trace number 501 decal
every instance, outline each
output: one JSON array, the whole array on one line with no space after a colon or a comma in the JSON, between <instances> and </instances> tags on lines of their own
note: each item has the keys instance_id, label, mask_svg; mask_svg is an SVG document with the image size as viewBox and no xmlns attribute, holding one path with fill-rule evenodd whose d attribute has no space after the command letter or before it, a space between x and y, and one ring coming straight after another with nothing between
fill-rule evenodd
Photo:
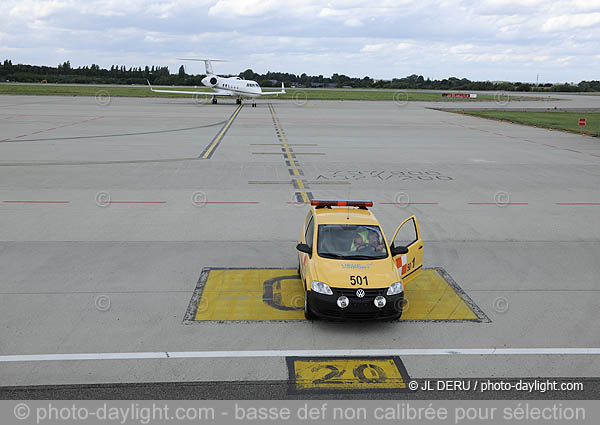
<instances>
[{"instance_id":1,"label":"number 501 decal","mask_svg":"<svg viewBox=\"0 0 600 425\"><path fill-rule=\"evenodd\" d=\"M350 276L350 284L353 285L362 285L364 282L364 285L368 285L368 283L367 276Z\"/></svg>"}]
</instances>

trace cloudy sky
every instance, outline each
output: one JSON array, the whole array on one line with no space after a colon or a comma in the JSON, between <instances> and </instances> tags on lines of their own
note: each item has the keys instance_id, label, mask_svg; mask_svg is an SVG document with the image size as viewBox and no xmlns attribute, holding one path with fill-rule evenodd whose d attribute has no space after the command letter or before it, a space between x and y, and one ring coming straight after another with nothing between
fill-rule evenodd
<instances>
[{"instance_id":1,"label":"cloudy sky","mask_svg":"<svg viewBox=\"0 0 600 425\"><path fill-rule=\"evenodd\" d=\"M223 58L230 62L215 65L217 73L237 73L250 67L257 72L278 71L328 76L335 72L355 76L389 79L415 73L437 79L453 76L479 80L535 81L538 73L540 82L565 82L600 79L600 0L466 0L462 1L398 0L297 0L289 2L272 0L1 0L3 12L0 16L0 59L10 58L14 63L44 64L54 66L67 60L74 66L96 63L104 67L114 64L129 66L168 65L173 73L181 63L176 57ZM203 73L202 64L185 63L188 73Z\"/></svg>"}]
</instances>

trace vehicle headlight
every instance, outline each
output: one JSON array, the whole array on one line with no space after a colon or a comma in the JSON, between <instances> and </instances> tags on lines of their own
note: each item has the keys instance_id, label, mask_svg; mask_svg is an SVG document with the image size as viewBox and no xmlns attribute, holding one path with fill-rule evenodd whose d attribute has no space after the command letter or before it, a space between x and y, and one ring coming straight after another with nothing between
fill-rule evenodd
<instances>
[{"instance_id":1,"label":"vehicle headlight","mask_svg":"<svg viewBox=\"0 0 600 425\"><path fill-rule=\"evenodd\" d=\"M386 301L385 297L381 296L377 296L374 300L374 303L377 308L383 308L386 304L387 301Z\"/></svg>"},{"instance_id":2,"label":"vehicle headlight","mask_svg":"<svg viewBox=\"0 0 600 425\"><path fill-rule=\"evenodd\" d=\"M341 308L346 308L349 304L349 300L347 297L342 295L342 296L339 297L337 301L337 305Z\"/></svg>"},{"instance_id":3,"label":"vehicle headlight","mask_svg":"<svg viewBox=\"0 0 600 425\"><path fill-rule=\"evenodd\" d=\"M401 281L400 281L393 283L388 289L386 295L396 295L402 293L403 293L403 286Z\"/></svg>"},{"instance_id":4,"label":"vehicle headlight","mask_svg":"<svg viewBox=\"0 0 600 425\"><path fill-rule=\"evenodd\" d=\"M311 290L316 292L319 293L327 295L333 295L333 293L330 287L325 283L318 281L313 281L311 286Z\"/></svg>"}]
</instances>

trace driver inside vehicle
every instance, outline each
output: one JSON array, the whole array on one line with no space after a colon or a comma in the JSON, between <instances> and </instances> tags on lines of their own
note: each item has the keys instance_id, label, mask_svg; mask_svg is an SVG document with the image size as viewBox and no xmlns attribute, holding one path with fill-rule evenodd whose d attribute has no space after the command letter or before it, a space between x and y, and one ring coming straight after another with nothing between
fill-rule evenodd
<instances>
[{"instance_id":1,"label":"driver inside vehicle","mask_svg":"<svg viewBox=\"0 0 600 425\"><path fill-rule=\"evenodd\" d=\"M384 246L377 232L370 230L368 233L368 240L367 245L363 249L374 252L379 253L385 252L384 251Z\"/></svg>"},{"instance_id":2,"label":"driver inside vehicle","mask_svg":"<svg viewBox=\"0 0 600 425\"><path fill-rule=\"evenodd\" d=\"M378 233L372 230L367 231L363 230L356 233L352 241L350 251L353 252L368 253L372 254L385 252L383 244Z\"/></svg>"},{"instance_id":3,"label":"driver inside vehicle","mask_svg":"<svg viewBox=\"0 0 600 425\"><path fill-rule=\"evenodd\" d=\"M367 236L367 232L365 231L359 231L361 232L357 232L353 239L350 249L350 252L355 252L360 250L366 247Z\"/></svg>"}]
</instances>

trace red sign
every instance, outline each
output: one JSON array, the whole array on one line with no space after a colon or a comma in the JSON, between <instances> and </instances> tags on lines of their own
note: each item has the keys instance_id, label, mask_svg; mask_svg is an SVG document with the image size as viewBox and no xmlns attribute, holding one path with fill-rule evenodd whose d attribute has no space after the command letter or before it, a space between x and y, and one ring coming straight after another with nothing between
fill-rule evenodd
<instances>
[{"instance_id":1,"label":"red sign","mask_svg":"<svg viewBox=\"0 0 600 425\"><path fill-rule=\"evenodd\" d=\"M586 118L579 118L579 126L583 127L586 126Z\"/></svg>"},{"instance_id":2,"label":"red sign","mask_svg":"<svg viewBox=\"0 0 600 425\"><path fill-rule=\"evenodd\" d=\"M469 93L442 93L442 96L445 97L465 98L469 98L476 97L476 95L473 95Z\"/></svg>"}]
</instances>

